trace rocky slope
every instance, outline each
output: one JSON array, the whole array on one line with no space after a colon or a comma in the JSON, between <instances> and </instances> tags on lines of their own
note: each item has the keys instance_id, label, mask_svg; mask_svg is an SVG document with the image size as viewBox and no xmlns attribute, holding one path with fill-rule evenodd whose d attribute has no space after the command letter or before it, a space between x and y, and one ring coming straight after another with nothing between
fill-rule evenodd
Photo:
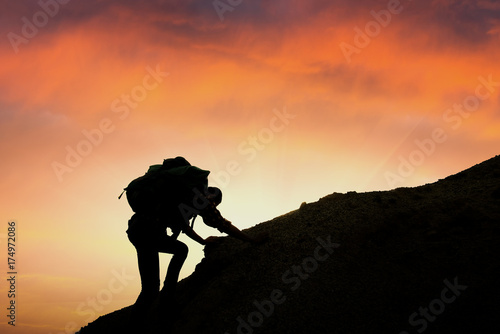
<instances>
[{"instance_id":1,"label":"rocky slope","mask_svg":"<svg viewBox=\"0 0 500 334\"><path fill-rule=\"evenodd\" d=\"M382 192L331 194L314 203L304 204L299 209L247 230L250 235L268 231L270 238L265 244L255 246L229 238L221 238L218 244L205 249L205 256L192 275L179 283L179 308L171 316L160 312L154 307L141 333L354 333L499 333L500 325L495 319L500 313L500 289L498 281L500 270L500 155L467 170L434 183L414 188L401 188ZM81 330L81 334L112 333L126 333L129 307L101 317Z\"/></svg>"}]
</instances>

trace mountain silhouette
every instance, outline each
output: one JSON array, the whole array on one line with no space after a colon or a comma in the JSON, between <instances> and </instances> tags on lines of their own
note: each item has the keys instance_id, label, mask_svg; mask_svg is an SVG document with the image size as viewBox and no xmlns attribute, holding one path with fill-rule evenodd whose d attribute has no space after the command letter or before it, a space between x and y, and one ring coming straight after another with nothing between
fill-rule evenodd
<instances>
[{"instance_id":1,"label":"mountain silhouette","mask_svg":"<svg viewBox=\"0 0 500 334\"><path fill-rule=\"evenodd\" d=\"M250 333L391 333L399 334L418 333L499 333L500 325L496 318L500 313L500 289L498 280L500 271L500 155L434 183L412 188L399 188L389 191L333 193L313 203L304 203L296 210L245 230L251 236L267 231L270 240L261 245L245 243L229 237L220 238L216 244L204 247L205 256L193 273L178 284L179 306L169 312L161 311L155 305L146 319L147 327L140 333L215 333L219 334ZM100 317L80 330L80 334L127 333L130 306Z\"/></svg>"}]
</instances>

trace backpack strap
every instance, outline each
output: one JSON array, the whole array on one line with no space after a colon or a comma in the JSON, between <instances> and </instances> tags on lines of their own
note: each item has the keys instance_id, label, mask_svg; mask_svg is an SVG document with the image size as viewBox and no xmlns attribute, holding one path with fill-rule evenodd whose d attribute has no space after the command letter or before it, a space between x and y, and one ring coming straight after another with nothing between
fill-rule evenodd
<instances>
[{"instance_id":1,"label":"backpack strap","mask_svg":"<svg viewBox=\"0 0 500 334\"><path fill-rule=\"evenodd\" d=\"M178 237L180 233L180 231L177 231L173 233L171 237L172 238L176 240Z\"/></svg>"},{"instance_id":2,"label":"backpack strap","mask_svg":"<svg viewBox=\"0 0 500 334\"><path fill-rule=\"evenodd\" d=\"M121 199L122 196L126 190L126 188L124 188L124 189L120 195L119 195L118 199Z\"/></svg>"},{"instance_id":3,"label":"backpack strap","mask_svg":"<svg viewBox=\"0 0 500 334\"><path fill-rule=\"evenodd\" d=\"M193 229L195 220L197 216L198 215L194 215L194 216L191 222L191 229Z\"/></svg>"}]
</instances>

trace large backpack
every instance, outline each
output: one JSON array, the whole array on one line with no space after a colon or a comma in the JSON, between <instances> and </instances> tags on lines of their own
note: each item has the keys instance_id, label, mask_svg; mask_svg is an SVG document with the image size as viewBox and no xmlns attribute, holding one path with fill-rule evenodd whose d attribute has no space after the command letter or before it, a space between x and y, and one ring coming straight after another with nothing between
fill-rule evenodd
<instances>
[{"instance_id":1,"label":"large backpack","mask_svg":"<svg viewBox=\"0 0 500 334\"><path fill-rule=\"evenodd\" d=\"M191 165L183 158L178 157L174 159L168 159L164 161L163 165L152 165L144 175L135 179L123 190L127 192L127 199L130 206L134 212L141 213L156 214L160 212L164 214L169 210L177 210L181 204L192 206L193 199L197 191L202 192L206 191L208 183L207 177L210 172Z\"/></svg>"}]
</instances>

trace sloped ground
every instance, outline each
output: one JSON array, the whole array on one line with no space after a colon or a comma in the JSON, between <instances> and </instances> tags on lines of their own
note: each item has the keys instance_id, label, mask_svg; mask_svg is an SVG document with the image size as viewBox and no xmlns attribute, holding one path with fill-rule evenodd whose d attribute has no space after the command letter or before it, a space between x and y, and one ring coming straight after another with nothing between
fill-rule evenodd
<instances>
[{"instance_id":1,"label":"sloped ground","mask_svg":"<svg viewBox=\"0 0 500 334\"><path fill-rule=\"evenodd\" d=\"M143 333L376 333L499 333L500 325L495 318L500 312L499 300L500 246L500 155L483 163L433 184L412 188L401 188L383 192L332 194L299 209L249 229L249 235L267 231L271 238L263 245L250 245L231 238L221 238L220 243L205 249L205 257L192 275L179 283L180 306L176 314L166 316L153 309ZM101 317L81 330L81 334L122 333L127 330L129 307ZM167 326L166 321L173 319L173 326Z\"/></svg>"}]
</instances>

